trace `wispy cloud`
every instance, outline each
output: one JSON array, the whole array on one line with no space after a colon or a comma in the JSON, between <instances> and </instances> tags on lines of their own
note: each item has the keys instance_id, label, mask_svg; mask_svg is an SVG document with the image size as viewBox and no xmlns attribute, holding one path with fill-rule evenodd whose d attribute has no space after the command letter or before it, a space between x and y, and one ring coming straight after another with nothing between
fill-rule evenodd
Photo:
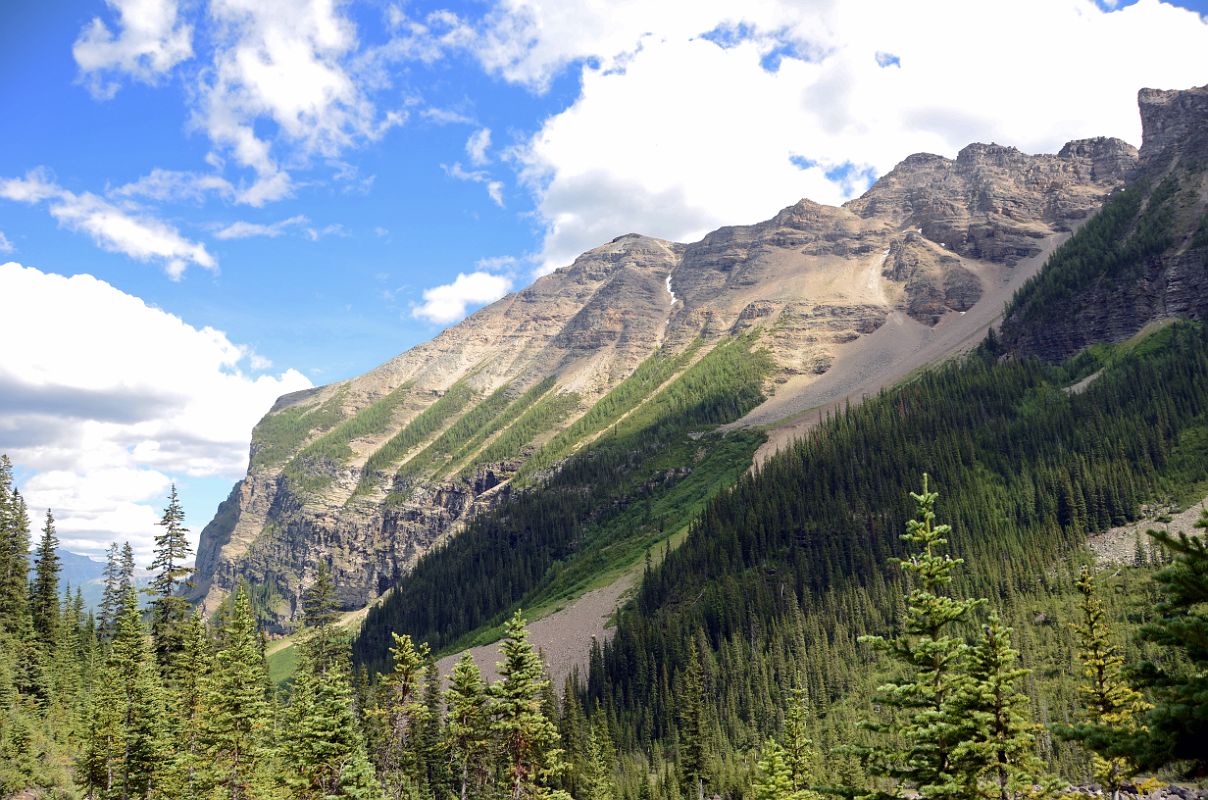
<instances>
[{"instance_id":1,"label":"wispy cloud","mask_svg":"<svg viewBox=\"0 0 1208 800\"><path fill-rule=\"evenodd\" d=\"M139 198L143 198L163 202L201 202L208 196L212 195L225 199L233 199L235 195L235 187L227 180L220 175L155 168L151 172L135 181L117 187L108 192L109 196Z\"/></svg>"},{"instance_id":2,"label":"wispy cloud","mask_svg":"<svg viewBox=\"0 0 1208 800\"><path fill-rule=\"evenodd\" d=\"M465 145L465 150L471 162L479 166L487 164L490 160L486 153L491 143L491 128L481 128L473 133L468 139Z\"/></svg>"},{"instance_id":3,"label":"wispy cloud","mask_svg":"<svg viewBox=\"0 0 1208 800\"><path fill-rule=\"evenodd\" d=\"M7 237L2 230L0 233L0 253L11 253L15 251L15 247Z\"/></svg>"},{"instance_id":4,"label":"wispy cloud","mask_svg":"<svg viewBox=\"0 0 1208 800\"><path fill-rule=\"evenodd\" d=\"M484 185L491 200L500 208L504 208L503 191L503 182L495 179L483 170L466 170L459 161L451 165L441 164L442 169L451 177L457 180L478 183Z\"/></svg>"},{"instance_id":5,"label":"wispy cloud","mask_svg":"<svg viewBox=\"0 0 1208 800\"><path fill-rule=\"evenodd\" d=\"M0 198L32 204L47 202L48 211L62 226L90 235L96 245L106 250L124 254L139 261L159 263L173 280L181 280L189 263L216 272L218 264L202 244L187 239L175 228L156 218L120 207L91 193L77 194L63 188L53 181L45 170L35 168L23 178L0 179Z\"/></svg>"},{"instance_id":6,"label":"wispy cloud","mask_svg":"<svg viewBox=\"0 0 1208 800\"><path fill-rule=\"evenodd\" d=\"M215 238L222 240L228 240L258 237L276 238L284 234L291 228L308 225L309 219L304 215L297 215L287 219L267 224L239 221L231 223L220 229L214 234Z\"/></svg>"}]
</instances>

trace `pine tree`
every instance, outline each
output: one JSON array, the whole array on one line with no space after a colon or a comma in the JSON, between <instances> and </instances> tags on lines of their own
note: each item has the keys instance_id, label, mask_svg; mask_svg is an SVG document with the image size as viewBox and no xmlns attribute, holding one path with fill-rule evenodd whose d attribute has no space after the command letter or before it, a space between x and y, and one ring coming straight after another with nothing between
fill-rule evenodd
<instances>
[{"instance_id":1,"label":"pine tree","mask_svg":"<svg viewBox=\"0 0 1208 800\"><path fill-rule=\"evenodd\" d=\"M450 791L451 776L447 759L441 751L443 735L442 724L443 699L440 673L435 661L429 659L425 672L423 703L425 710L420 746L422 755L426 766L426 780L429 792L435 797L440 798L447 797Z\"/></svg>"},{"instance_id":2,"label":"pine tree","mask_svg":"<svg viewBox=\"0 0 1208 800\"><path fill-rule=\"evenodd\" d=\"M797 796L793 783L792 770L787 761L785 750L775 739L769 738L764 744L757 767L757 776L752 788L756 800L796 800Z\"/></svg>"},{"instance_id":3,"label":"pine tree","mask_svg":"<svg viewBox=\"0 0 1208 800\"><path fill-rule=\"evenodd\" d=\"M28 559L30 548L29 520L24 501L19 492L13 489L6 499L4 513L6 528L0 531L0 623L6 631L15 632L30 625L28 598ZM5 456L5 469L11 469ZM5 480L12 480L6 473Z\"/></svg>"},{"instance_id":4,"label":"pine tree","mask_svg":"<svg viewBox=\"0 0 1208 800\"><path fill-rule=\"evenodd\" d=\"M969 677L955 705L958 712L967 716L971 734L953 749L952 760L967 797L989 800L1023 800L1055 797L1059 791L1056 783L1045 774L1045 768L1036 753L1036 732L1040 727L1032 723L1026 711L1028 697L1020 691L1018 684L1031 671L1019 666L1019 654L1010 644L1010 628L1005 626L995 613L982 629L982 636L970 652Z\"/></svg>"},{"instance_id":5,"label":"pine tree","mask_svg":"<svg viewBox=\"0 0 1208 800\"><path fill-rule=\"evenodd\" d=\"M122 574L118 542L113 542L106 552L106 563L103 575L104 582L102 599L99 607L98 632L102 638L108 638L111 632L113 624L120 609Z\"/></svg>"},{"instance_id":6,"label":"pine tree","mask_svg":"<svg viewBox=\"0 0 1208 800\"><path fill-rule=\"evenodd\" d=\"M583 776L581 800L615 800L620 796L615 776L617 757L616 750L609 732L604 714L598 708L593 716L593 722L588 731L586 764Z\"/></svg>"},{"instance_id":7,"label":"pine tree","mask_svg":"<svg viewBox=\"0 0 1208 800\"><path fill-rule=\"evenodd\" d=\"M133 550L128 540L122 544L120 563L118 588L121 595L124 596L125 592L134 588L135 584L135 560Z\"/></svg>"},{"instance_id":8,"label":"pine tree","mask_svg":"<svg viewBox=\"0 0 1208 800\"><path fill-rule=\"evenodd\" d=\"M157 663L166 683L171 686L181 679L179 657L185 647L188 623L191 613L188 601L179 592L190 585L186 580L193 570L185 564L193 553L187 537L188 529L184 527L184 512L179 500L175 484L171 485L168 504L158 525L163 529L155 538L153 562L149 568L156 574L146 592L152 596L152 633Z\"/></svg>"},{"instance_id":9,"label":"pine tree","mask_svg":"<svg viewBox=\"0 0 1208 800\"><path fill-rule=\"evenodd\" d=\"M264 782L264 770L270 757L272 712L267 692L267 674L261 638L246 590L241 587L237 592L231 613L219 635L221 646L215 655L213 672L203 686L204 721L201 738L213 775L213 780L225 798L232 800L248 800Z\"/></svg>"},{"instance_id":10,"label":"pine tree","mask_svg":"<svg viewBox=\"0 0 1208 800\"><path fill-rule=\"evenodd\" d=\"M1080 606L1081 620L1074 627L1079 640L1078 657L1082 664L1083 683L1081 689L1084 705L1083 721L1074 727L1059 729L1062 733L1081 742L1093 752L1092 769L1096 780L1111 793L1112 800L1119 800L1121 788L1140 770L1135 758L1137 739L1142 727L1141 715L1150 708L1140 693L1130 686L1124 676L1124 660L1112 638L1105 609L1097 595L1094 578L1084 566L1075 584L1082 597Z\"/></svg>"},{"instance_id":11,"label":"pine tree","mask_svg":"<svg viewBox=\"0 0 1208 800\"><path fill-rule=\"evenodd\" d=\"M89 739L83 761L82 780L89 792L100 791L104 797L124 800L147 797L157 784L165 752L164 726L166 711L163 695L134 592L127 591L114 626L114 634L92 707Z\"/></svg>"},{"instance_id":12,"label":"pine tree","mask_svg":"<svg viewBox=\"0 0 1208 800\"><path fill-rule=\"evenodd\" d=\"M445 693L447 716L444 748L453 770L460 800L485 797L489 783L491 760L487 689L472 656L467 651L456 664L450 677L450 684Z\"/></svg>"},{"instance_id":13,"label":"pine tree","mask_svg":"<svg viewBox=\"0 0 1208 800\"><path fill-rule=\"evenodd\" d=\"M570 798L565 792L551 789L551 783L562 769L556 726L543 711L543 694L548 684L540 658L528 640L528 631L518 610L505 625L506 637L499 646L502 660L498 665L501 678L491 686L490 693L495 702L492 729L500 748L503 783L511 800L524 800L528 798Z\"/></svg>"},{"instance_id":14,"label":"pine tree","mask_svg":"<svg viewBox=\"0 0 1208 800\"><path fill-rule=\"evenodd\" d=\"M213 777L204 748L204 720L209 711L206 706L206 684L214 668L214 660L211 643L203 621L195 614L191 614L185 621L183 649L179 656L179 675L172 698L172 732L173 750L163 782L165 796L187 798L207 796L213 785Z\"/></svg>"},{"instance_id":15,"label":"pine tree","mask_svg":"<svg viewBox=\"0 0 1208 800\"><path fill-rule=\"evenodd\" d=\"M678 697L680 722L679 735L679 752L680 770L686 783L690 784L698 800L704 800L704 788L708 773L711 745L706 717L706 705L704 679L700 661L701 657L694 639L690 644L687 664L683 677L681 690Z\"/></svg>"},{"instance_id":16,"label":"pine tree","mask_svg":"<svg viewBox=\"0 0 1208 800\"><path fill-rule=\"evenodd\" d=\"M812 764L816 756L814 744L808 733L808 695L804 689L796 689L791 692L784 725L783 742L784 758L790 770L793 790L799 792L806 790L813 781Z\"/></svg>"},{"instance_id":17,"label":"pine tree","mask_svg":"<svg viewBox=\"0 0 1208 800\"><path fill-rule=\"evenodd\" d=\"M963 668L969 647L954 629L985 601L954 598L947 593L955 570L963 561L938 552L947 544L948 525L936 525L934 507L939 493L928 491L928 476L924 473L922 493L910 493L917 506L916 518L908 521L903 540L914 547L916 552L898 563L915 584L906 597L906 613L903 633L893 640L871 635L860 639L889 654L905 666L909 673L901 680L878 687L876 701L900 712L900 718L892 722L866 723L866 727L889 737L897 733L903 745L871 748L862 753L870 773L887 777L914 787L922 797L938 800L962 800L963 790L952 757L957 744L969 735L969 721L961 715L955 704L965 680Z\"/></svg>"},{"instance_id":18,"label":"pine tree","mask_svg":"<svg viewBox=\"0 0 1208 800\"><path fill-rule=\"evenodd\" d=\"M59 599L59 574L61 570L61 560L58 554L58 544L52 512L48 509L35 559L35 575L30 595L30 609L35 633L43 646L48 650L53 648L57 637L60 612Z\"/></svg>"},{"instance_id":19,"label":"pine tree","mask_svg":"<svg viewBox=\"0 0 1208 800\"><path fill-rule=\"evenodd\" d=\"M352 693L346 663L331 663L324 669L309 651L303 654L293 689L281 746L284 779L291 798L298 800L330 800L334 798L354 798L358 800L371 800L381 795L353 708Z\"/></svg>"},{"instance_id":20,"label":"pine tree","mask_svg":"<svg viewBox=\"0 0 1208 800\"><path fill-rule=\"evenodd\" d=\"M410 636L391 633L394 644L390 651L394 669L380 680L378 691L378 701L370 715L373 729L378 732L373 750L378 773L388 796L397 800L417 794L425 781L421 745L424 726L428 711L421 697L421 681L423 664L429 660L429 649L425 643L416 648Z\"/></svg>"},{"instance_id":21,"label":"pine tree","mask_svg":"<svg viewBox=\"0 0 1208 800\"><path fill-rule=\"evenodd\" d=\"M335 623L338 618L336 593L329 566L326 562L320 561L317 566L315 581L302 595L303 615L303 626L311 631L308 645L312 656L316 661L319 669L323 670L347 648L336 639Z\"/></svg>"},{"instance_id":22,"label":"pine tree","mask_svg":"<svg viewBox=\"0 0 1208 800\"><path fill-rule=\"evenodd\" d=\"M1176 764L1187 774L1202 776L1208 774L1208 703L1208 543L1202 538L1157 533L1152 535L1161 547L1173 555L1174 561L1155 576L1162 595L1157 619L1142 629L1142 638L1182 654L1183 659L1172 659L1163 664L1145 663L1140 673L1141 681L1154 691L1155 705L1146 718L1148 730L1145 736L1144 761L1151 768ZM1208 509L1196 524L1196 528L1208 528Z\"/></svg>"}]
</instances>

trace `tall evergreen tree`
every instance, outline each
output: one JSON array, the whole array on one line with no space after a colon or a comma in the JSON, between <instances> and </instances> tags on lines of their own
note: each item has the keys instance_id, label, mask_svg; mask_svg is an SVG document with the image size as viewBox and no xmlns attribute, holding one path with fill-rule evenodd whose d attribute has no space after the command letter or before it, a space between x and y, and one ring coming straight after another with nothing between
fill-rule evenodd
<instances>
[{"instance_id":1,"label":"tall evergreen tree","mask_svg":"<svg viewBox=\"0 0 1208 800\"><path fill-rule=\"evenodd\" d=\"M988 800L1019 800L1055 797L1059 791L1056 783L1049 777L1036 752L1036 732L1040 727L1032 723L1027 711L1028 698L1017 685L1030 671L1019 665L1019 652L1011 647L1010 631L996 614L992 615L970 653L967 681L955 705L958 712L965 714L970 732L953 750L952 759L967 797Z\"/></svg>"},{"instance_id":2,"label":"tall evergreen tree","mask_svg":"<svg viewBox=\"0 0 1208 800\"><path fill-rule=\"evenodd\" d=\"M453 771L459 800L485 797L489 786L491 761L488 699L486 687L473 657L467 652L457 662L450 677L450 684L445 693L447 720L444 749Z\"/></svg>"},{"instance_id":3,"label":"tall evergreen tree","mask_svg":"<svg viewBox=\"0 0 1208 800\"><path fill-rule=\"evenodd\" d=\"M424 727L428 711L423 701L421 690L423 666L429 659L429 649L425 643L416 647L409 635L392 634L394 644L390 651L393 665L392 671L380 679L376 704L370 715L374 756L379 776L388 797L397 800L417 794L425 782L424 758L421 745Z\"/></svg>"},{"instance_id":4,"label":"tall evergreen tree","mask_svg":"<svg viewBox=\"0 0 1208 800\"><path fill-rule=\"evenodd\" d=\"M168 503L158 524L163 530L155 537L153 562L149 567L155 575L146 591L153 597L151 614L152 624L151 628L156 658L161 674L169 685L174 685L181 678L179 658L185 647L191 613L188 601L181 594L181 590L190 586L186 579L193 570L185 564L193 552L187 538L188 530L184 525L184 513L174 484L172 483Z\"/></svg>"},{"instance_id":5,"label":"tall evergreen tree","mask_svg":"<svg viewBox=\"0 0 1208 800\"><path fill-rule=\"evenodd\" d=\"M813 781L812 763L817 755L813 741L809 735L809 704L807 692L801 688L793 690L790 694L785 720L782 745L785 761L790 770L793 790L799 792L806 790Z\"/></svg>"},{"instance_id":6,"label":"tall evergreen tree","mask_svg":"<svg viewBox=\"0 0 1208 800\"><path fill-rule=\"evenodd\" d=\"M1203 538L1152 533L1157 542L1173 556L1173 562L1155 576L1162 598L1157 608L1158 618L1143 628L1142 635L1146 640L1183 655L1183 659L1170 659L1163 663L1146 663L1140 672L1141 681L1153 690L1155 703L1146 720L1148 729L1143 750L1144 762L1151 767L1175 765L1186 773L1200 777L1208 775L1208 667L1208 545ZM1196 528L1208 528L1208 509L1196 524Z\"/></svg>"},{"instance_id":7,"label":"tall evergreen tree","mask_svg":"<svg viewBox=\"0 0 1208 800\"><path fill-rule=\"evenodd\" d=\"M214 658L214 669L203 688L204 722L201 738L213 773L213 781L228 800L250 800L267 781L265 772L271 753L272 711L267 692L268 681L262 642L246 590L240 587L237 592L231 613L219 635L221 646Z\"/></svg>"},{"instance_id":8,"label":"tall evergreen tree","mask_svg":"<svg viewBox=\"0 0 1208 800\"><path fill-rule=\"evenodd\" d=\"M1083 684L1081 688L1084 708L1082 721L1071 728L1063 729L1063 733L1081 742L1092 751L1092 769L1096 780L1111 793L1112 800L1118 800L1122 788L1140 770L1136 758L1136 742L1142 726L1142 714L1150 708L1139 692L1129 685L1124 675L1124 659L1113 639L1105 608L1097 593L1094 578L1090 570L1084 567L1075 584L1082 597L1079 622L1073 626L1079 640L1078 657L1082 664Z\"/></svg>"},{"instance_id":9,"label":"tall evergreen tree","mask_svg":"<svg viewBox=\"0 0 1208 800\"><path fill-rule=\"evenodd\" d=\"M24 501L18 491L12 490L7 496L3 513L6 523L5 529L0 530L0 624L8 631L16 631L30 624L28 598L28 559L30 548L30 533L28 516ZM11 482L11 477L6 474L5 478Z\"/></svg>"},{"instance_id":10,"label":"tall evergreen tree","mask_svg":"<svg viewBox=\"0 0 1208 800\"><path fill-rule=\"evenodd\" d=\"M129 541L125 541L122 546L121 551L119 575L119 591L123 597L128 590L134 589L135 583L135 560L133 550Z\"/></svg>"},{"instance_id":11,"label":"tall evergreen tree","mask_svg":"<svg viewBox=\"0 0 1208 800\"><path fill-rule=\"evenodd\" d=\"M58 553L58 542L52 513L48 508L35 558L35 575L30 594L30 609L35 632L39 640L48 650L54 647L57 636L60 613L59 596L59 576L61 569L61 559Z\"/></svg>"},{"instance_id":12,"label":"tall evergreen tree","mask_svg":"<svg viewBox=\"0 0 1208 800\"><path fill-rule=\"evenodd\" d=\"M693 638L688 651L688 661L678 699L680 723L679 734L679 756L680 768L684 781L690 785L697 800L704 800L704 789L708 774L711 745L708 723L706 718L707 710L701 656Z\"/></svg>"},{"instance_id":13,"label":"tall evergreen tree","mask_svg":"<svg viewBox=\"0 0 1208 800\"><path fill-rule=\"evenodd\" d=\"M330 660L325 664L315 659L311 646L313 641L306 645L293 688L281 745L284 780L290 796L296 800L334 800L338 798L373 800L382 796L366 751L361 729L353 709L353 694L349 678L347 658Z\"/></svg>"},{"instance_id":14,"label":"tall evergreen tree","mask_svg":"<svg viewBox=\"0 0 1208 800\"><path fill-rule=\"evenodd\" d=\"M558 746L558 736L555 724L543 711L543 695L548 683L541 660L528 639L528 629L518 610L505 625L506 637L499 646L502 660L499 664L500 678L491 686L490 693L495 702L492 729L500 747L502 782L511 800L525 800L529 798L554 798L566 800L570 797L564 791L551 789L551 784L562 769L562 753Z\"/></svg>"},{"instance_id":15,"label":"tall evergreen tree","mask_svg":"<svg viewBox=\"0 0 1208 800\"><path fill-rule=\"evenodd\" d=\"M911 493L917 508L916 518L908 521L904 540L915 549L909 558L897 562L914 584L907 595L903 633L893 639L870 635L861 639L898 660L909 671L903 679L878 687L876 701L899 712L897 720L866 723L870 730L901 739L901 745L890 744L868 749L863 754L869 771L913 787L922 797L937 800L963 800L963 791L952 755L959 742L969 734L969 721L960 712L956 703L965 680L963 665L969 648L957 629L984 600L957 599L949 594L954 572L964 561L940 553L952 528L945 524L936 525L934 506L939 494L928 490L928 476L924 473L922 493Z\"/></svg>"},{"instance_id":16,"label":"tall evergreen tree","mask_svg":"<svg viewBox=\"0 0 1208 800\"><path fill-rule=\"evenodd\" d=\"M764 743L758 763L756 779L752 787L756 800L797 800L798 795L794 788L792 774L784 749L774 738L770 738Z\"/></svg>"},{"instance_id":17,"label":"tall evergreen tree","mask_svg":"<svg viewBox=\"0 0 1208 800\"><path fill-rule=\"evenodd\" d=\"M205 749L205 717L212 711L206 707L206 687L214 668L214 659L211 642L204 624L198 615L192 613L185 621L184 647L179 656L179 671L172 695L171 710L173 752L168 762L164 782L164 792L168 797L195 798L207 797L213 786L213 774Z\"/></svg>"},{"instance_id":18,"label":"tall evergreen tree","mask_svg":"<svg viewBox=\"0 0 1208 800\"><path fill-rule=\"evenodd\" d=\"M148 797L158 783L166 746L164 726L166 715L166 707L134 592L129 590L124 596L121 609L115 622L113 638L92 707L88 746L83 760L82 781L89 792L100 792L102 797L125 800Z\"/></svg>"},{"instance_id":19,"label":"tall evergreen tree","mask_svg":"<svg viewBox=\"0 0 1208 800\"><path fill-rule=\"evenodd\" d=\"M310 633L309 649L320 670L325 670L332 661L346 653L346 646L337 640L335 625L338 615L337 597L329 565L324 561L320 561L317 566L315 581L302 595L303 617L303 625Z\"/></svg>"},{"instance_id":20,"label":"tall evergreen tree","mask_svg":"<svg viewBox=\"0 0 1208 800\"><path fill-rule=\"evenodd\" d=\"M103 593L99 608L99 616L97 621L98 633L103 638L107 638L111 633L113 624L120 610L122 593L121 589L122 581L122 570L119 544L115 540L106 551L106 560L103 575Z\"/></svg>"}]
</instances>

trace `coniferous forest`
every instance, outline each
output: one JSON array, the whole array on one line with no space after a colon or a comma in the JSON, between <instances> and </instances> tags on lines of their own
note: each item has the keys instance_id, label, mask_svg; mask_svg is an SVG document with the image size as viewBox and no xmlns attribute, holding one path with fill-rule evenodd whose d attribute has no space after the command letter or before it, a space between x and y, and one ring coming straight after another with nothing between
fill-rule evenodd
<instances>
[{"instance_id":1,"label":"coniferous forest","mask_svg":"<svg viewBox=\"0 0 1208 800\"><path fill-rule=\"evenodd\" d=\"M0 783L4 796L118 798L618 798L888 796L903 789L942 799L1053 797L1072 781L1118 793L1208 771L1208 551L1198 539L1163 533L1138 544L1135 564L1097 574L1080 550L1086 534L1137 517L1144 502L1203 493L1208 468L1208 334L1201 325L1175 324L1126 345L1095 348L1062 365L996 360L993 345L831 418L798 444L708 503L680 548L651 553L636 599L618 618L615 638L590 653L590 668L554 690L517 611L506 623L499 680L489 686L468 657L442 680L429 645L402 629L390 632L389 660L372 670L354 666L348 641L335 624L335 588L325 568L305 596L300 668L288 684L271 683L251 595L244 589L204 622L182 598L191 554L175 489L160 519L149 585L138 591L130 546L110 548L103 602L88 612L78 591L60 583L54 515L48 511L37 533L5 459L0 512ZM1083 392L1064 389L1095 374Z\"/></svg>"}]
</instances>

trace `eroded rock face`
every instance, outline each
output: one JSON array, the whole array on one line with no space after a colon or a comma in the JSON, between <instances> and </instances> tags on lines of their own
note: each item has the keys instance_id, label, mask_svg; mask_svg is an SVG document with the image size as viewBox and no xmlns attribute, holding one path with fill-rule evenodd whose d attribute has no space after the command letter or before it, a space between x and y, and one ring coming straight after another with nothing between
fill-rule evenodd
<instances>
[{"instance_id":1,"label":"eroded rock face","mask_svg":"<svg viewBox=\"0 0 1208 800\"><path fill-rule=\"evenodd\" d=\"M1025 297L1003 324L1004 344L1009 354L1019 357L1034 356L1058 361L1093 343L1122 341L1150 323L1170 318L1208 319L1208 86L1182 91L1140 90L1139 99L1144 138L1134 176L1134 190L1144 193L1138 212L1166 242L1158 251L1148 248L1118 264L1104 256L1101 269L1067 292L1060 316L1041 315L1038 304ZM1131 219L1121 242L1112 242L1112 253L1127 252L1125 243L1141 223Z\"/></svg>"},{"instance_id":2,"label":"eroded rock face","mask_svg":"<svg viewBox=\"0 0 1208 800\"><path fill-rule=\"evenodd\" d=\"M860 198L837 208L802 200L761 224L723 228L687 245L631 234L616 238L361 377L282 399L270 414L326 421L288 445L253 442L253 466L203 533L198 555L198 597L211 612L241 577L273 588L278 625L288 628L320 559L332 563L344 608L361 607L406 573L416 559L485 508L506 501L509 479L531 451L577 417L654 353L678 353L703 339L705 351L720 338L757 330L778 367L768 391L790 377L823 375L846 346L878 328L898 310L929 326L972 307L982 295L982 278L1037 252L1042 242L1091 213L1135 164L1137 151L1116 139L1073 141L1058 154L1033 156L999 145L970 145L953 160L925 154L910 156ZM479 463L478 450L434 468L422 456L425 446L499 389L511 400L552 377L555 393L574 393L575 409L539 433L507 463ZM372 430L358 432L338 458L316 457L291 461L302 448L338 424L395 395L400 398ZM450 393L469 392L473 399L392 459L369 461L396 435ZM257 437L273 427L260 424Z\"/></svg>"}]
</instances>

